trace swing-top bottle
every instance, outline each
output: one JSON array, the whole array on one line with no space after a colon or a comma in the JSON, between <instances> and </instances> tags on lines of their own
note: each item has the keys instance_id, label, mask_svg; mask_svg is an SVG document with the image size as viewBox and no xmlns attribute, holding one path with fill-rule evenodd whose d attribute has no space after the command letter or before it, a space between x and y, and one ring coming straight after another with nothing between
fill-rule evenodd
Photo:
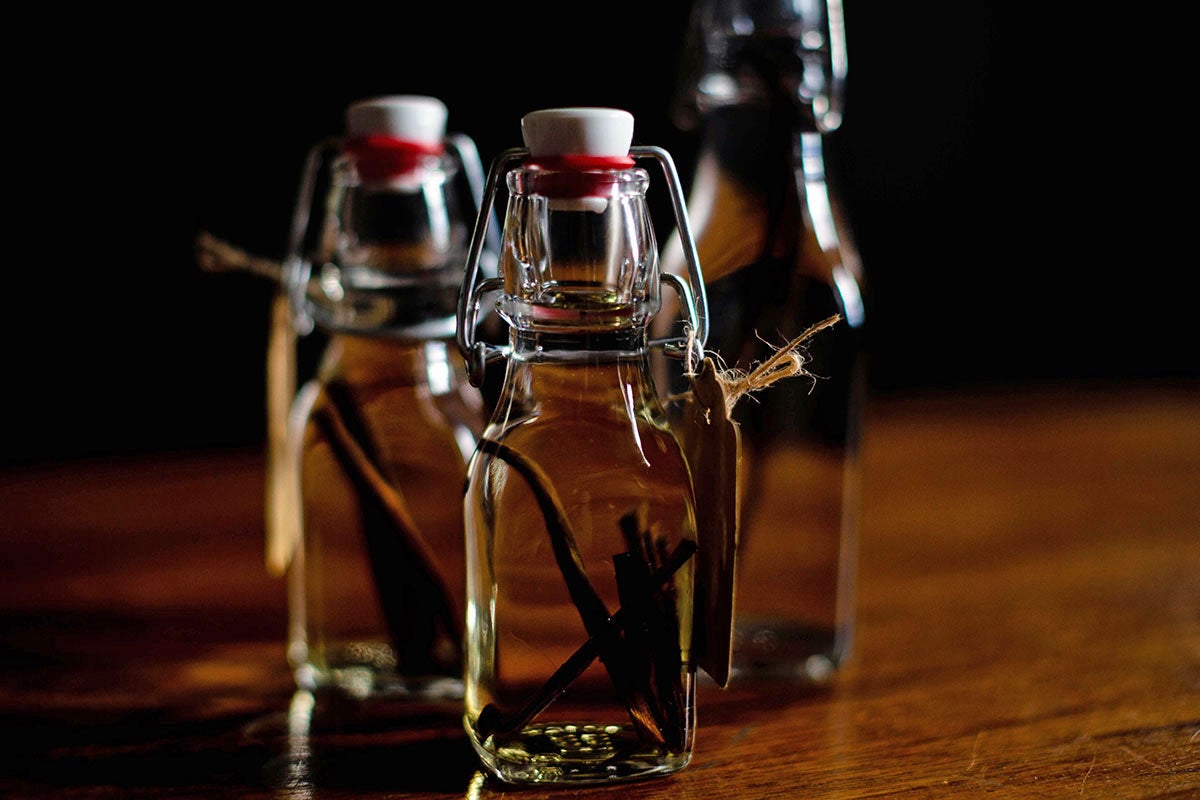
<instances>
[{"instance_id":1,"label":"swing-top bottle","mask_svg":"<svg viewBox=\"0 0 1200 800\"><path fill-rule=\"evenodd\" d=\"M603 782L674 772L690 761L694 729L694 664L690 649L696 515L689 466L666 420L650 374L648 324L662 304L658 258L646 197L650 174L638 166L631 153L632 115L616 109L571 108L534 111L521 119L526 147L502 153L491 169L489 189L503 176L508 192L497 280L477 281L468 262L458 342L478 381L489 362L508 359L499 400L470 465L466 496L467 591L465 728L486 767L508 783ZM496 294L498 312L510 327L509 345L500 351L474 340L473 320L485 298ZM674 287L692 304L686 283Z\"/></svg>"},{"instance_id":2,"label":"swing-top bottle","mask_svg":"<svg viewBox=\"0 0 1200 800\"><path fill-rule=\"evenodd\" d=\"M711 324L708 346L729 369L750 371L792 340L835 315L840 319L804 344L808 377L791 377L739 402L733 414L741 429L738 593L733 665L735 682L765 678L823 682L832 677L851 649L855 624L856 574L861 492L860 440L866 383L864 354L865 294L862 265L827 172L826 139L841 124L846 55L840 3L832 0L798 4L768 0L699 0L692 16L679 112L681 122L701 133L689 200L696 246L705 268ZM665 270L683 270L683 251L673 239L663 253Z\"/></svg>"},{"instance_id":3,"label":"swing-top bottle","mask_svg":"<svg viewBox=\"0 0 1200 800\"><path fill-rule=\"evenodd\" d=\"M314 373L300 378L288 418L282 456L273 461L275 543L287 568L289 589L288 656L301 689L330 689L355 698L398 696L455 700L461 698L464 562L461 494L467 462L486 417L478 391L469 385L460 359L453 351L457 300L482 173L469 138L445 135L447 108L435 98L405 95L370 98L347 107L347 133L313 147L301 190L285 280L296 335L317 357Z\"/></svg>"}]
</instances>

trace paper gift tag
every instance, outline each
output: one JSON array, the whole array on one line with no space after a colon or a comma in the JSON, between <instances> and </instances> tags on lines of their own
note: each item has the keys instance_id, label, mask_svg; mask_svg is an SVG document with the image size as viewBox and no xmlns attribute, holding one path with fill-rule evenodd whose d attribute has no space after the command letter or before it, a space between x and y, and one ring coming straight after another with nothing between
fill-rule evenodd
<instances>
[{"instance_id":1,"label":"paper gift tag","mask_svg":"<svg viewBox=\"0 0 1200 800\"><path fill-rule=\"evenodd\" d=\"M679 436L691 469L695 498L697 537L693 647L697 663L722 689L729 683L732 656L732 636L735 596L735 561L739 521L737 473L740 441L738 427L730 418L726 389L711 358L706 358L692 381L692 391L684 406L684 417Z\"/></svg>"}]
</instances>

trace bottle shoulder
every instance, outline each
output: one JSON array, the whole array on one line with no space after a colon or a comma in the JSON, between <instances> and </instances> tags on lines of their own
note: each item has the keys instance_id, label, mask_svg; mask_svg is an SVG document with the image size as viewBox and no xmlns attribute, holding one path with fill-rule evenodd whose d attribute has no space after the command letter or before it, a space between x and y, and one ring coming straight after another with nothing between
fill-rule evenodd
<instances>
[{"instance_id":1,"label":"bottle shoulder","mask_svg":"<svg viewBox=\"0 0 1200 800\"><path fill-rule=\"evenodd\" d=\"M550 397L504 395L482 438L501 443L556 471L602 473L622 473L644 481L646 474L656 471L671 475L686 470L682 449L654 395L650 394L640 398L630 392L599 395L592 393Z\"/></svg>"},{"instance_id":2,"label":"bottle shoulder","mask_svg":"<svg viewBox=\"0 0 1200 800\"><path fill-rule=\"evenodd\" d=\"M365 389L414 388L431 387L435 394L472 390L453 342L447 340L433 339L427 340L339 333L331 336L323 351L317 377L322 384L337 381Z\"/></svg>"}]
</instances>

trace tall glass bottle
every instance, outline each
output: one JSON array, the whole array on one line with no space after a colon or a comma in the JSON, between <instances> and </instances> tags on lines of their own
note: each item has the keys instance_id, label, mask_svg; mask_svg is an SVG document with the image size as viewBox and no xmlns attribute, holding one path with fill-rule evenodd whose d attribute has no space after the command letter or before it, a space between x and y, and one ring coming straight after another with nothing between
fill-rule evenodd
<instances>
[{"instance_id":1,"label":"tall glass bottle","mask_svg":"<svg viewBox=\"0 0 1200 800\"><path fill-rule=\"evenodd\" d=\"M465 727L485 766L508 783L603 782L677 771L690 761L694 726L694 662L690 651L696 516L689 467L664 415L649 368L648 322L661 308L659 261L646 199L649 174L634 164L639 153L670 160L655 148L630 148L634 118L622 110L573 108L536 111L521 119L526 148L507 151L493 164L484 206L504 172L508 196L497 280L477 281L469 261L460 314L459 345L478 382L488 362L508 357L500 399L470 465L465 505L468 546ZM510 328L509 346L501 351L475 341L473 320L485 295L498 291L497 309ZM674 284L692 306L686 283Z\"/></svg>"},{"instance_id":2,"label":"tall glass bottle","mask_svg":"<svg viewBox=\"0 0 1200 800\"><path fill-rule=\"evenodd\" d=\"M794 3L777 0L701 0L693 11L681 123L700 128L700 148L689 200L697 250L704 264L711 318L709 346L729 367L746 371L816 324L836 314L842 319L807 342L809 378L792 377L740 402L733 413L742 430L741 503L733 680L768 676L820 681L831 676L850 651L855 619L855 580L860 499L859 448L865 383L862 350L865 323L861 264L826 177L825 136L840 125L846 58L839 1ZM682 269L682 252L674 240L664 251L664 269Z\"/></svg>"},{"instance_id":3,"label":"tall glass bottle","mask_svg":"<svg viewBox=\"0 0 1200 800\"><path fill-rule=\"evenodd\" d=\"M439 699L461 699L464 556L461 494L468 461L486 417L478 391L469 385L460 359L453 353L457 299L475 211L480 171L470 139L445 136L446 107L433 97L387 96L357 102L346 110L347 133L313 148L299 197L291 253L283 271L292 331L277 325L274 346L287 353L289 335L316 354L315 372L299 380L271 469L272 536L289 583L289 658L299 687L312 690L330 689L357 698L397 695ZM296 379L286 368L271 374L273 396L288 395Z\"/></svg>"}]
</instances>

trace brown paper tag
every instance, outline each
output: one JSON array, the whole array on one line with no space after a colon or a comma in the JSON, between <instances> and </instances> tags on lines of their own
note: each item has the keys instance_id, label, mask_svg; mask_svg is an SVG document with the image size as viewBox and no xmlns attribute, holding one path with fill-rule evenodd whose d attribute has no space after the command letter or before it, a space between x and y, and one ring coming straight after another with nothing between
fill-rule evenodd
<instances>
[{"instance_id":1,"label":"brown paper tag","mask_svg":"<svg viewBox=\"0 0 1200 800\"><path fill-rule=\"evenodd\" d=\"M738 427L729 417L726 389L711 358L705 358L698 373L692 379L692 392L686 401L680 438L691 469L696 505L697 540L693 645L697 663L722 689L728 684L731 666L735 587L735 560L739 521L737 473L740 440Z\"/></svg>"}]
</instances>

